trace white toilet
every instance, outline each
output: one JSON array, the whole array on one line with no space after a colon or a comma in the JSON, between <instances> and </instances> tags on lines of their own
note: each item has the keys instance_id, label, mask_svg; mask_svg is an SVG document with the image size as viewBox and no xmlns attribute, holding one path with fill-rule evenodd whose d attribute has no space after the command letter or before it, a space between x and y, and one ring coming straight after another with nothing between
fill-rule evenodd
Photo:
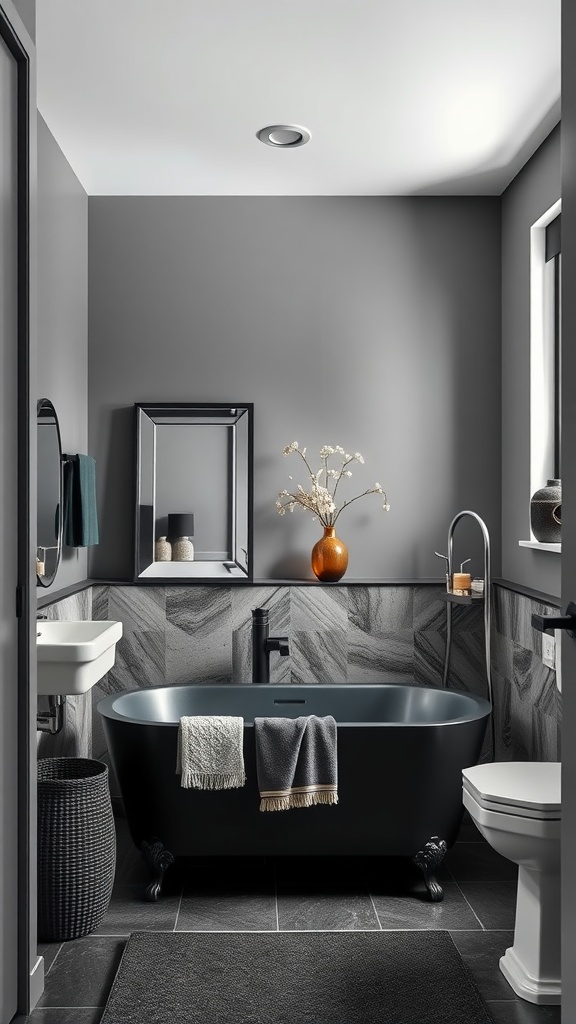
<instances>
[{"instance_id":1,"label":"white toilet","mask_svg":"<svg viewBox=\"0 0 576 1024\"><path fill-rule=\"evenodd\" d=\"M500 968L516 994L532 1003L559 1004L561 999L560 962L560 853L561 799L560 762L503 762L482 764L463 770L463 802L481 833L498 853L519 865L514 943L500 960Z\"/></svg>"}]
</instances>

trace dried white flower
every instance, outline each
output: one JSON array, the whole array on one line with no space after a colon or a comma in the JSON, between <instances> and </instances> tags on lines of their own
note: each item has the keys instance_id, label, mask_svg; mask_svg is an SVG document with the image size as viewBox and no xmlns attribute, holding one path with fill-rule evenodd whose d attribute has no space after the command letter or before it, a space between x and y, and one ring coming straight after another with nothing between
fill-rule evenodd
<instances>
[{"instance_id":1,"label":"dried white flower","mask_svg":"<svg viewBox=\"0 0 576 1024\"><path fill-rule=\"evenodd\" d=\"M297 485L296 492L285 489L281 491L275 505L279 514L284 515L288 508L291 512L298 508L312 512L314 520L319 519L324 526L333 526L344 508L361 497L374 492L384 497L383 510L388 511L390 507L382 487L379 483L337 506L335 498L342 477L350 478L353 474L346 466L354 460L364 465L364 457L357 451L353 456L340 446L323 445L319 453L323 464L317 472L313 471L306 458L306 448L300 449L298 442L293 441L282 450L284 455L297 453L304 461L310 482L310 491L305 490L301 483ZM340 456L341 464L339 470L328 466L328 460L335 455ZM330 490L330 481L334 482ZM294 478L289 476L290 482Z\"/></svg>"},{"instance_id":2,"label":"dried white flower","mask_svg":"<svg viewBox=\"0 0 576 1024\"><path fill-rule=\"evenodd\" d=\"M333 501L332 496L326 488L319 486L314 490L313 499L320 514L330 514L335 511L336 507Z\"/></svg>"}]
</instances>

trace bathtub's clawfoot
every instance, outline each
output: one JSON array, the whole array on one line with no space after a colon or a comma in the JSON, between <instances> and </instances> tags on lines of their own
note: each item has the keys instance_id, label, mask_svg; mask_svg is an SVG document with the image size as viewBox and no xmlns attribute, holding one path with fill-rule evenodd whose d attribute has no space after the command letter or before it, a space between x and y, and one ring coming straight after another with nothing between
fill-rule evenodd
<instances>
[{"instance_id":1,"label":"bathtub's clawfoot","mask_svg":"<svg viewBox=\"0 0 576 1024\"><path fill-rule=\"evenodd\" d=\"M440 867L447 850L447 843L437 836L432 836L429 841L425 843L424 848L416 853L412 860L423 872L425 882L431 901L438 902L442 900L444 895L443 890L436 877L436 873Z\"/></svg>"},{"instance_id":2,"label":"bathtub's clawfoot","mask_svg":"<svg viewBox=\"0 0 576 1024\"><path fill-rule=\"evenodd\" d=\"M144 840L141 845L141 852L148 867L153 877L151 881L146 888L144 896L145 900L152 902L157 901L160 896L164 873L169 866L173 863L174 859L173 855L164 847L160 840L154 839L149 842Z\"/></svg>"}]
</instances>

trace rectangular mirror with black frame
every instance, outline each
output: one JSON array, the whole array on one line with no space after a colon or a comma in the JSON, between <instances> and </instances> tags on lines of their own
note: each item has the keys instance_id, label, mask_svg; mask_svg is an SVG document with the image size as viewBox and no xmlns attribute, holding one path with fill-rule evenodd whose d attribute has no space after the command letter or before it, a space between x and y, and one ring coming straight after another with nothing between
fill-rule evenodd
<instances>
[{"instance_id":1,"label":"rectangular mirror with black frame","mask_svg":"<svg viewBox=\"0 0 576 1024\"><path fill-rule=\"evenodd\" d=\"M253 577L252 525L253 517L253 404L137 403L135 407L136 427L135 575L135 579L160 582L193 580L250 581Z\"/></svg>"}]
</instances>

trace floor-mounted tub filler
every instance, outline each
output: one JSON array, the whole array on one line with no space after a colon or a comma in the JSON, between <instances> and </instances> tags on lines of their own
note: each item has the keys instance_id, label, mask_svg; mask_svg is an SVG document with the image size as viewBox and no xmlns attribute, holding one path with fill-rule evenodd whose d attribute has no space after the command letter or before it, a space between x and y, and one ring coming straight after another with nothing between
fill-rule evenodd
<instances>
[{"instance_id":1,"label":"floor-mounted tub filler","mask_svg":"<svg viewBox=\"0 0 576 1024\"><path fill-rule=\"evenodd\" d=\"M407 685L228 685L166 686L107 696L98 706L133 841L143 852L153 874L146 898L157 899L165 870L175 857L233 855L354 855L411 857L422 870L431 900L443 898L436 874L446 851L455 842L462 816L462 769L477 764L491 707L487 701L472 694L445 689ZM337 721L338 773L338 804L274 813L259 812L253 718L332 715ZM179 718L194 715L230 715L244 718L244 758L247 780L243 788L217 791L183 789L175 770Z\"/></svg>"}]
</instances>

